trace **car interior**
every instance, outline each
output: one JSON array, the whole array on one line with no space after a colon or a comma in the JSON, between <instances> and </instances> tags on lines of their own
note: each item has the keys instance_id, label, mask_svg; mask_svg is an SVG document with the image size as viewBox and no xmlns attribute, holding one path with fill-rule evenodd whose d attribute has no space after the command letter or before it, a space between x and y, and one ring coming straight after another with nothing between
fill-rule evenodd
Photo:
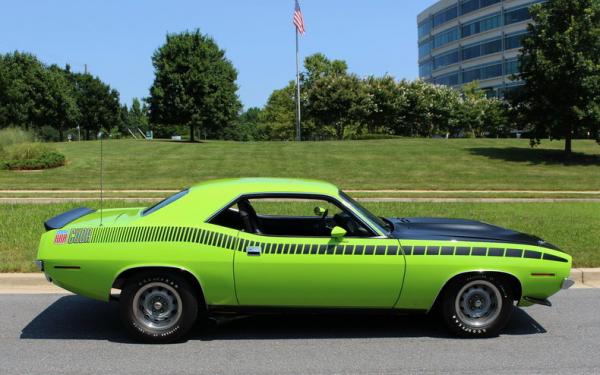
<instances>
[{"instance_id":1,"label":"car interior","mask_svg":"<svg viewBox=\"0 0 600 375\"><path fill-rule=\"evenodd\" d=\"M253 204L258 201L272 199L281 197L263 197L256 199L243 197L214 217L209 223L260 235L309 237L330 237L332 229L337 225L346 231L346 237L370 237L374 235L368 228L351 213L334 203L321 200L309 200L302 198L303 204L308 205L312 204L315 206L313 210L314 216L295 216L276 214L265 212L258 213Z\"/></svg>"}]
</instances>

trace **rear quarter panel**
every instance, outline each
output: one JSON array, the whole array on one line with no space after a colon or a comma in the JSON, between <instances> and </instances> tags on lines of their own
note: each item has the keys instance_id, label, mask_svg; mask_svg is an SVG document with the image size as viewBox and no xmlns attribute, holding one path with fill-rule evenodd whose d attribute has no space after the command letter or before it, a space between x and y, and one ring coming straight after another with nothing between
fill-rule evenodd
<instances>
[{"instance_id":1,"label":"rear quarter panel","mask_svg":"<svg viewBox=\"0 0 600 375\"><path fill-rule=\"evenodd\" d=\"M55 231L50 231L42 236L37 258L44 261L45 271L57 285L75 293L101 300L108 300L112 284L119 274L128 269L144 267L166 267L186 270L196 277L203 289L207 303L220 304L234 304L235 300L232 268L234 252L217 246L216 240L208 242L209 238L235 239L237 231L219 227L217 232L210 223L199 227L168 226L145 226L137 225L94 228L88 243L54 244ZM201 242L201 237L206 237L207 241ZM75 270L67 267L80 267Z\"/></svg>"}]
</instances>

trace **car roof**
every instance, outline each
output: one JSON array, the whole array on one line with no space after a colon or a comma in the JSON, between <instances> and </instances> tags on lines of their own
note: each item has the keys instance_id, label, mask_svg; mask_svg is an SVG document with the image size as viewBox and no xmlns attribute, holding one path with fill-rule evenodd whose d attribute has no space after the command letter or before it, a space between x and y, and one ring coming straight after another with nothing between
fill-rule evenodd
<instances>
[{"instance_id":1,"label":"car roof","mask_svg":"<svg viewBox=\"0 0 600 375\"><path fill-rule=\"evenodd\" d=\"M304 193L324 195L337 195L339 188L332 184L327 182L317 180L286 178L272 178L259 177L255 178L237 178L213 180L202 182L195 185L190 188L190 192L196 193L201 191L205 194L217 193L221 196L238 196L244 194L273 193Z\"/></svg>"}]
</instances>

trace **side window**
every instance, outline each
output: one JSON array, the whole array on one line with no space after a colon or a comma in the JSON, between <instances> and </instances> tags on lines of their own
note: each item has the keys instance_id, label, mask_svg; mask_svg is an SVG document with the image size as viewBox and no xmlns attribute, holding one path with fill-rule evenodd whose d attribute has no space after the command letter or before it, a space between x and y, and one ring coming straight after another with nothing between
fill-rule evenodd
<instances>
[{"instance_id":1,"label":"side window","mask_svg":"<svg viewBox=\"0 0 600 375\"><path fill-rule=\"evenodd\" d=\"M348 237L370 237L374 235L364 224L353 215L335 203L328 200L311 197L301 197L272 195L256 197L241 198L233 205L223 210L209 222L213 224L227 227L261 235L280 236L313 237L329 237L333 227L339 226L345 229Z\"/></svg>"},{"instance_id":2,"label":"side window","mask_svg":"<svg viewBox=\"0 0 600 375\"><path fill-rule=\"evenodd\" d=\"M209 221L209 223L233 229L239 230L243 230L244 226L238 208L236 204L231 206L224 209Z\"/></svg>"},{"instance_id":3,"label":"side window","mask_svg":"<svg viewBox=\"0 0 600 375\"><path fill-rule=\"evenodd\" d=\"M283 218L302 217L312 218L325 215L326 218L331 218L343 211L338 206L326 200L322 199L283 198L264 198L251 198L247 200L259 216L266 217L279 217ZM318 216L315 209L322 209L324 212Z\"/></svg>"}]
</instances>

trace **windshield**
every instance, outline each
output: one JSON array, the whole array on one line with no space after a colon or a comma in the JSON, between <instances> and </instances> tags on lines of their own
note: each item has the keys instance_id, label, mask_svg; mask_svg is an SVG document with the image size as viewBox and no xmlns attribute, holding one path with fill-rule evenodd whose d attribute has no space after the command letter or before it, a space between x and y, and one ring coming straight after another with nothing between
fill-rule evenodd
<instances>
[{"instance_id":1,"label":"windshield","mask_svg":"<svg viewBox=\"0 0 600 375\"><path fill-rule=\"evenodd\" d=\"M393 226L388 222L383 220L372 213L367 209L344 192L340 190L339 192L340 196L364 216L384 230L389 232L393 230Z\"/></svg>"},{"instance_id":2,"label":"windshield","mask_svg":"<svg viewBox=\"0 0 600 375\"><path fill-rule=\"evenodd\" d=\"M149 207L142 211L142 216L144 216L156 211L169 204L173 202L187 194L189 190L185 189L159 202L154 205Z\"/></svg>"}]
</instances>

